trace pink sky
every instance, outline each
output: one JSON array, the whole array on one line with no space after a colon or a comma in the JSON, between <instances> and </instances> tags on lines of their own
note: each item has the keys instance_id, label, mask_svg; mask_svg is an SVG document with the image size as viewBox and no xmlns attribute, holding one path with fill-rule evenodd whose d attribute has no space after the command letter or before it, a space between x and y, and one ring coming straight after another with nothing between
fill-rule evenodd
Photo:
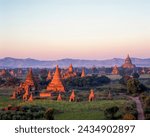
<instances>
[{"instance_id":1,"label":"pink sky","mask_svg":"<svg viewBox=\"0 0 150 137\"><path fill-rule=\"evenodd\" d=\"M35 1L29 1L25 0L19 1L14 1L8 0L9 2L4 1L0 2L0 58L6 57L27 58L43 59L47 60L52 59L71 58L92 59L102 59L118 57L124 58L129 53L131 57L149 58L150 44L150 9L149 7L150 1L130 0L119 1L112 2L112 0L105 1L97 0L86 0L81 2L81 0L72 1L66 0L50 1L46 1L38 0L35 4Z\"/></svg>"},{"instance_id":2,"label":"pink sky","mask_svg":"<svg viewBox=\"0 0 150 137\"><path fill-rule=\"evenodd\" d=\"M150 47L150 43L140 42L139 40L136 42L129 42L131 43L123 42L116 42L109 41L111 42L101 42L97 43L91 42L87 43L74 41L73 43L69 43L65 42L60 44L61 43L53 43L49 42L45 43L35 42L28 42L30 43L25 42L21 42L15 41L11 42L11 45L8 41L3 43L4 46L0 46L0 57L8 57L25 58L29 58L27 57L38 59L52 59L71 58L91 59L102 59L118 57L125 58L128 53L133 57L147 58L150 57L149 55ZM12 46L7 46L10 45Z\"/></svg>"}]
</instances>

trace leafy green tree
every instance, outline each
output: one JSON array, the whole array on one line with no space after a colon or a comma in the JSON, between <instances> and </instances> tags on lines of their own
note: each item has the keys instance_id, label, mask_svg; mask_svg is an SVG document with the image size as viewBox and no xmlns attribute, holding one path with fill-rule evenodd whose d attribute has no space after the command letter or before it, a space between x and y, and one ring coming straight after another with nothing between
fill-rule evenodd
<instances>
[{"instance_id":1,"label":"leafy green tree","mask_svg":"<svg viewBox=\"0 0 150 137\"><path fill-rule=\"evenodd\" d=\"M130 78L127 82L127 92L131 94L140 93L146 91L147 89L144 85L140 83L138 79L132 78L131 80Z\"/></svg>"}]
</instances>

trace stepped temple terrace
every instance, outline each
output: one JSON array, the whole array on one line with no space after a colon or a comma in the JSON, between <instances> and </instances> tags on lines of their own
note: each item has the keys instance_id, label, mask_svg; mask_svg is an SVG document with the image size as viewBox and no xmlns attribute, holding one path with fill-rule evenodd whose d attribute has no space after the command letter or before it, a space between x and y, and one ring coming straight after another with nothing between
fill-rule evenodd
<instances>
[{"instance_id":1,"label":"stepped temple terrace","mask_svg":"<svg viewBox=\"0 0 150 137\"><path fill-rule=\"evenodd\" d=\"M32 71L32 69L30 68L26 77L26 78L25 82L21 83L19 87L18 87L14 90L13 95L11 98L12 99L22 98L24 101L31 100L29 101L33 100L33 93L36 89L37 88L35 83Z\"/></svg>"},{"instance_id":2,"label":"stepped temple terrace","mask_svg":"<svg viewBox=\"0 0 150 137\"><path fill-rule=\"evenodd\" d=\"M52 80L47 87L47 90L50 91L61 92L65 92L65 88L62 82L62 77L61 79L60 71L58 65L56 66L56 70Z\"/></svg>"}]
</instances>

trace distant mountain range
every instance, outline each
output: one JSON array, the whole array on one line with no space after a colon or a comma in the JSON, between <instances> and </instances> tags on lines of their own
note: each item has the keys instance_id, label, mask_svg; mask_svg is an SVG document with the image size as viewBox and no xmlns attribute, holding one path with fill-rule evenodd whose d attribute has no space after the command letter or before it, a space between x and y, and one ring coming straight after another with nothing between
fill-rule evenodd
<instances>
[{"instance_id":1,"label":"distant mountain range","mask_svg":"<svg viewBox=\"0 0 150 137\"><path fill-rule=\"evenodd\" d=\"M71 64L73 64L74 67L94 67L92 66L100 67L104 66L107 67L111 67L115 65L121 66L124 62L124 59L118 58L109 59L103 60L91 60L73 59L66 59L56 60L44 61L33 59L28 58L26 59L19 59L7 57L6 58L0 59L0 68L27 68L31 67L36 68L54 68L57 64L61 67L67 67ZM133 63L134 64L138 67L150 67L150 58L146 59L135 58L131 58Z\"/></svg>"}]
</instances>

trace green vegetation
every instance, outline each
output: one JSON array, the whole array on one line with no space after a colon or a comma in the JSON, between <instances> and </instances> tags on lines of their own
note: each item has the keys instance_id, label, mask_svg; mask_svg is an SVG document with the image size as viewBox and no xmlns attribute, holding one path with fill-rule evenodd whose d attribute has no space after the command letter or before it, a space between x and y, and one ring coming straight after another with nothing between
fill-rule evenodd
<instances>
[{"instance_id":1,"label":"green vegetation","mask_svg":"<svg viewBox=\"0 0 150 137\"><path fill-rule=\"evenodd\" d=\"M115 106L112 107L108 108L104 111L104 112L106 119L111 119L112 120L116 119L116 115L119 110L119 107Z\"/></svg>"},{"instance_id":2,"label":"green vegetation","mask_svg":"<svg viewBox=\"0 0 150 137\"><path fill-rule=\"evenodd\" d=\"M104 112L104 110L110 107L116 106L117 105L120 109L120 113L124 112L123 111L123 107L127 100L103 100L90 102L86 101L82 102L72 102L64 101L60 102L49 100L50 99L44 100L35 100L32 102L24 102L17 100L9 100L9 98L5 97L1 97L0 102L0 107L2 108L6 107L11 104L14 106L22 106L30 107L35 106L44 107L45 109L52 108L55 110L54 113L54 119L63 120L101 120L105 119Z\"/></svg>"},{"instance_id":3,"label":"green vegetation","mask_svg":"<svg viewBox=\"0 0 150 137\"><path fill-rule=\"evenodd\" d=\"M142 95L141 93L140 99L143 105L144 109L145 119L150 120L150 94L148 93L143 93Z\"/></svg>"},{"instance_id":4,"label":"green vegetation","mask_svg":"<svg viewBox=\"0 0 150 137\"><path fill-rule=\"evenodd\" d=\"M150 75L141 75L138 80L138 75L134 73L134 80L129 76L124 76L122 77L118 75L97 76L95 75L84 78L71 78L64 81L65 85L66 85L68 90L74 89L77 96L78 97L77 102L69 102L68 100L70 95L70 91L62 95L63 101L59 102L55 101L57 94L53 96L54 100L46 99L36 99L32 102L24 102L21 100L10 100L10 96L15 87L11 86L4 86L0 88L0 109L6 108L10 105L15 106L19 106L22 108L30 108L26 112L18 111L13 111L0 112L1 119L27 119L26 116L29 119L46 119L53 120L51 119L62 120L92 120L115 119L137 119L137 112L135 103L131 100L127 100L125 95L127 91L132 94L138 93L138 96L142 92L146 90L144 85L150 88ZM150 101L148 93L141 95L141 100L143 104L146 119L150 119L150 109L149 104ZM88 96L91 88L93 88L95 92L95 100L92 102L88 102ZM113 94L113 100L107 100L109 91ZM43 82L41 85L41 90L49 83ZM118 111L115 111L116 109L113 108L118 108Z\"/></svg>"},{"instance_id":5,"label":"green vegetation","mask_svg":"<svg viewBox=\"0 0 150 137\"><path fill-rule=\"evenodd\" d=\"M19 106L19 107L8 106L8 107L1 110L0 111L0 119L3 120L35 120L46 119L45 115L44 117L45 109L46 108L37 106L32 106L26 107L28 106L21 106L23 107Z\"/></svg>"},{"instance_id":6,"label":"green vegetation","mask_svg":"<svg viewBox=\"0 0 150 137\"><path fill-rule=\"evenodd\" d=\"M134 79L129 79L127 82L127 89L128 93L133 94L140 93L146 91L146 87L142 84L140 82L138 79L132 78Z\"/></svg>"},{"instance_id":7,"label":"green vegetation","mask_svg":"<svg viewBox=\"0 0 150 137\"><path fill-rule=\"evenodd\" d=\"M91 89L89 88L100 86L104 84L109 84L111 80L107 77L105 76L101 76L99 77L95 75L91 76L89 76L82 78L81 77L69 78L65 80L64 79L64 83L67 89L73 89L71 88L82 89L80 88L85 89Z\"/></svg>"},{"instance_id":8,"label":"green vegetation","mask_svg":"<svg viewBox=\"0 0 150 137\"><path fill-rule=\"evenodd\" d=\"M124 112L123 119L126 120L134 120L138 118L138 113L136 107L136 105L134 101L129 101L125 103L123 108Z\"/></svg>"}]
</instances>

